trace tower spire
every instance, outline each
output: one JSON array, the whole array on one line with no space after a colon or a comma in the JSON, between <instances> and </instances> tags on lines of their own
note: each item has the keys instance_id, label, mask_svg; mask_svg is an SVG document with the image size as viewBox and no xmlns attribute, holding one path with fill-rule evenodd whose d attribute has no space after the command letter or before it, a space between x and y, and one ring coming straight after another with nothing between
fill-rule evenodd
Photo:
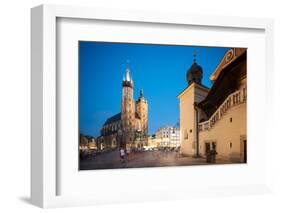
<instances>
[{"instance_id":1,"label":"tower spire","mask_svg":"<svg viewBox=\"0 0 281 213\"><path fill-rule=\"evenodd\" d=\"M133 87L133 79L131 75L129 64L129 60L126 60L126 67L125 74L123 78L123 83L122 81L123 86L128 86Z\"/></svg>"},{"instance_id":2,"label":"tower spire","mask_svg":"<svg viewBox=\"0 0 281 213\"><path fill-rule=\"evenodd\" d=\"M194 49L193 55L194 59L193 57L193 63L196 63L196 49Z\"/></svg>"},{"instance_id":3,"label":"tower spire","mask_svg":"<svg viewBox=\"0 0 281 213\"><path fill-rule=\"evenodd\" d=\"M127 58L126 65L126 76L125 77L126 81L130 81L131 83L132 78L131 80L130 69L129 65L129 61Z\"/></svg>"},{"instance_id":4,"label":"tower spire","mask_svg":"<svg viewBox=\"0 0 281 213\"><path fill-rule=\"evenodd\" d=\"M140 91L140 98L143 98L144 97L144 93L142 88Z\"/></svg>"}]
</instances>

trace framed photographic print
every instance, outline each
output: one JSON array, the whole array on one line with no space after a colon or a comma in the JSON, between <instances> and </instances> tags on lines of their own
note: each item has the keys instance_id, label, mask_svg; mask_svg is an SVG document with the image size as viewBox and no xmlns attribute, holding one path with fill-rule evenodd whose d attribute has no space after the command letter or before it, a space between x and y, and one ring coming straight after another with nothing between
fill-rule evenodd
<instances>
[{"instance_id":1,"label":"framed photographic print","mask_svg":"<svg viewBox=\"0 0 281 213\"><path fill-rule=\"evenodd\" d=\"M85 205L102 203L135 202L150 200L181 199L190 197L236 195L270 192L271 175L270 166L270 132L272 100L270 93L273 86L269 81L272 71L272 21L267 19L201 16L192 16L184 14L166 14L130 11L104 10L89 8L44 5L32 9L32 163L32 187L31 191L32 203L42 207ZM260 122L256 122L257 114Z\"/></svg>"}]
</instances>

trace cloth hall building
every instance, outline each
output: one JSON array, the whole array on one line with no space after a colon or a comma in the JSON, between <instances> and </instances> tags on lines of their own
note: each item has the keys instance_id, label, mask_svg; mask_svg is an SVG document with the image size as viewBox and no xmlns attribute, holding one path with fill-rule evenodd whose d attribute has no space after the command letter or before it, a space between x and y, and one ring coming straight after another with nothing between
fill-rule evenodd
<instances>
[{"instance_id":1,"label":"cloth hall building","mask_svg":"<svg viewBox=\"0 0 281 213\"><path fill-rule=\"evenodd\" d=\"M215 150L217 154L217 158L225 159L231 162L247 162L247 130L246 126L247 92L247 80L246 49L242 48L230 48L226 53L221 61L213 72L210 77L212 84L211 89L202 84L203 70L201 66L196 61L195 56L193 63L187 72L186 77L188 85L178 96L180 104L180 112L181 154L188 156L205 157L210 150Z\"/></svg>"}]
</instances>

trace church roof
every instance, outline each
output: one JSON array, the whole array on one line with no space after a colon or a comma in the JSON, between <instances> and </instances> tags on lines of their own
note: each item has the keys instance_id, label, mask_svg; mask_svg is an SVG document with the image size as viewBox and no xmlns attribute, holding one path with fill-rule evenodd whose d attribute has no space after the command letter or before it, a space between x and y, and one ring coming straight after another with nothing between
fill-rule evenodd
<instances>
[{"instance_id":1,"label":"church roof","mask_svg":"<svg viewBox=\"0 0 281 213\"><path fill-rule=\"evenodd\" d=\"M121 120L121 113L119 113L109 118L105 121L104 125L107 125L118 121Z\"/></svg>"},{"instance_id":2,"label":"church roof","mask_svg":"<svg viewBox=\"0 0 281 213\"><path fill-rule=\"evenodd\" d=\"M103 126L117 122L121 120L121 112L117 114L116 114L113 116L107 119L103 125ZM135 118L137 119L141 119L137 112L135 112Z\"/></svg>"}]
</instances>

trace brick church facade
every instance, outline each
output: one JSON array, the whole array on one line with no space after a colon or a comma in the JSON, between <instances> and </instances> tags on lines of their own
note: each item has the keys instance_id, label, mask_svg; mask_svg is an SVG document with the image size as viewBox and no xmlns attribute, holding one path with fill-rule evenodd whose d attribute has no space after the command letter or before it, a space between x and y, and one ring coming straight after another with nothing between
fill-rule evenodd
<instances>
[{"instance_id":1,"label":"brick church facade","mask_svg":"<svg viewBox=\"0 0 281 213\"><path fill-rule=\"evenodd\" d=\"M105 149L124 148L128 147L133 148L140 148L146 145L148 141L148 103L144 96L143 90L140 91L139 97L135 102L134 97L134 84L128 64L126 70L122 83L121 111L121 112L107 119L103 125L100 131L100 135L97 139L99 148L102 149L107 148Z\"/></svg>"}]
</instances>

